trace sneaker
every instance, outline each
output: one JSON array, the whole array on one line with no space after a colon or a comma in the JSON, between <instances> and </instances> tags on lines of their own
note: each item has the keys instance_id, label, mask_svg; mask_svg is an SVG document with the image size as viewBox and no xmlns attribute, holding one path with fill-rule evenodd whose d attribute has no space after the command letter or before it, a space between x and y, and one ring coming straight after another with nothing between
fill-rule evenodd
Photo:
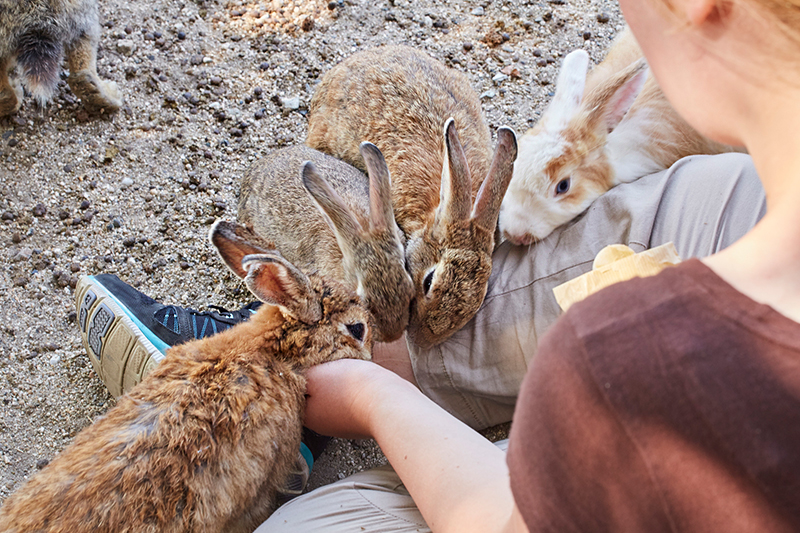
<instances>
[{"instance_id":1,"label":"sneaker","mask_svg":"<svg viewBox=\"0 0 800 533\"><path fill-rule=\"evenodd\" d=\"M76 303L82 340L94 369L115 397L122 395L134 386L161 361L169 347L191 340L206 337L225 330L249 318L259 306L261 302L254 302L237 311L230 312L218 307L214 311L202 312L171 305L164 305L136 290L110 274L81 277L76 288Z\"/></svg>"},{"instance_id":2,"label":"sneaker","mask_svg":"<svg viewBox=\"0 0 800 533\"><path fill-rule=\"evenodd\" d=\"M315 461L323 452L328 444L332 439L329 437L321 435L303 426L302 440L299 453L295 465L282 489L278 491L278 506L301 494L305 488L309 479L311 470Z\"/></svg>"}]
</instances>

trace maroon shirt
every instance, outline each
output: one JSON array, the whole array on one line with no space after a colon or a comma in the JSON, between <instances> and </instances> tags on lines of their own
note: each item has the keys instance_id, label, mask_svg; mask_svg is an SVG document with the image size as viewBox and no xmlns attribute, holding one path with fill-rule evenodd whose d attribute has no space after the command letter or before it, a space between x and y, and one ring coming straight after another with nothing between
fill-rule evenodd
<instances>
[{"instance_id":1,"label":"maroon shirt","mask_svg":"<svg viewBox=\"0 0 800 533\"><path fill-rule=\"evenodd\" d=\"M524 381L513 420L508 457L512 491L530 532L555 531L617 532L704 531L735 532L800 531L800 324L738 292L698 260L691 260L657 275L614 285L573 306L544 337Z\"/></svg>"}]
</instances>

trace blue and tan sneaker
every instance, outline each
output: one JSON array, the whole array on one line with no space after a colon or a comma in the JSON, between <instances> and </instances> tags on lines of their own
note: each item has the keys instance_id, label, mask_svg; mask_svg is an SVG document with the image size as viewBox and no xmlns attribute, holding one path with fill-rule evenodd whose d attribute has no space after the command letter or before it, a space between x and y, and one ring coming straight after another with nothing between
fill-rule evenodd
<instances>
[{"instance_id":1,"label":"blue and tan sneaker","mask_svg":"<svg viewBox=\"0 0 800 533\"><path fill-rule=\"evenodd\" d=\"M168 348L180 343L213 335L249 318L261 302L255 302L237 311L230 312L220 308L213 311L201 312L176 306L162 304L138 291L110 274L81 277L76 288L76 301L78 320L83 343L96 372L114 396L120 396L129 390L162 360Z\"/></svg>"},{"instance_id":2,"label":"blue and tan sneaker","mask_svg":"<svg viewBox=\"0 0 800 533\"><path fill-rule=\"evenodd\" d=\"M201 312L172 305L164 305L142 293L110 274L81 277L76 288L77 317L83 343L94 369L112 394L118 397L140 382L163 359L169 347L191 340L211 336L249 318L261 304L258 300L232 313L216 306L214 311ZM304 428L303 439L295 467L282 492L282 500L287 501L302 492L307 483L314 460L321 454L330 439Z\"/></svg>"}]
</instances>

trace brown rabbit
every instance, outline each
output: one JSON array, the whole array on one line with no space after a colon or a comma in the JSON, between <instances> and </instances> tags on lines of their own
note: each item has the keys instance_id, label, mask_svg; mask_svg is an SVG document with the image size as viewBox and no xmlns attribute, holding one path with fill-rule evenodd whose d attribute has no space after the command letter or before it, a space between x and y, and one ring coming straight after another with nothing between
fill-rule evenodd
<instances>
[{"instance_id":1,"label":"brown rabbit","mask_svg":"<svg viewBox=\"0 0 800 533\"><path fill-rule=\"evenodd\" d=\"M493 160L491 154L491 136L482 114L479 100L464 75L446 67L425 54L405 46L390 46L357 53L344 61L323 76L310 103L308 145L363 169L364 163L357 152L360 141L374 142L384 154L392 179L392 199L397 223L406 236L406 260L417 292L412 304L409 333L417 344L428 346L442 342L467 322L479 308L484 298L491 268L491 256L499 207L512 173L516 150L515 134L508 128L498 129L498 147Z\"/></svg>"},{"instance_id":2,"label":"brown rabbit","mask_svg":"<svg viewBox=\"0 0 800 533\"><path fill-rule=\"evenodd\" d=\"M0 530L7 532L129 532L250 532L273 511L275 497L296 461L300 440L306 382L302 371L309 366L345 357L369 359L372 340L368 314L356 295L337 282L329 282L315 275L305 275L256 235L234 224L219 222L211 229L211 239L230 268L245 281L250 290L265 303L251 319L217 335L171 348L162 362L109 412L79 434L73 443L16 493L7 499L0 511Z\"/></svg>"},{"instance_id":3,"label":"brown rabbit","mask_svg":"<svg viewBox=\"0 0 800 533\"><path fill-rule=\"evenodd\" d=\"M389 342L400 337L408 324L410 302L414 291L410 276L405 269L402 235L394 220L390 189L390 176L382 154L374 144L363 143L360 148L369 178L355 168L337 159L302 145L280 149L253 164L243 178L239 202L238 221L272 243L289 260L304 271L317 271L324 279L336 279L355 290L365 303L375 321L374 336L377 341Z\"/></svg>"},{"instance_id":4,"label":"brown rabbit","mask_svg":"<svg viewBox=\"0 0 800 533\"><path fill-rule=\"evenodd\" d=\"M56 88L62 61L65 54L68 60L70 73L68 81L73 92L80 98L88 111L94 113L104 110L109 113L118 110L121 105L121 98L115 83L101 80L97 74L96 57L100 28L97 0L0 0L0 116L12 114L20 108L23 91L17 80L11 81L8 74L17 66L22 84L42 106L50 99Z\"/></svg>"}]
</instances>

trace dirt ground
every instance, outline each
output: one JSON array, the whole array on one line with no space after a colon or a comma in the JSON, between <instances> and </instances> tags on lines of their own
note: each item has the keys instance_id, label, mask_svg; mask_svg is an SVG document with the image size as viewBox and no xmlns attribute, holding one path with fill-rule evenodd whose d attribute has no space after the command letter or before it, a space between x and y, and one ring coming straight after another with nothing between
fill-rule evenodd
<instances>
[{"instance_id":1,"label":"dirt ground","mask_svg":"<svg viewBox=\"0 0 800 533\"><path fill-rule=\"evenodd\" d=\"M238 182L247 166L277 147L304 142L307 106L321 74L355 51L388 43L407 43L466 73L480 96L491 130L506 124L521 133L534 123L551 95L561 57L573 49L585 48L596 63L623 24L616 2L609 0L421 0L337 0L151 0L147 2L105 0L101 2L103 26L99 64L100 76L117 82L126 101L123 110L111 117L89 118L64 82L51 105L41 110L28 97L18 115L0 120L0 490L0 502L65 447L80 430L115 403L95 374L81 344L75 320L74 285L80 275L110 272L163 302L203 309L210 304L236 308L249 300L246 288L228 273L207 242L208 227L217 217L235 219ZM311 487L329 482L384 460L373 444L336 441L314 468Z\"/></svg>"}]
</instances>

